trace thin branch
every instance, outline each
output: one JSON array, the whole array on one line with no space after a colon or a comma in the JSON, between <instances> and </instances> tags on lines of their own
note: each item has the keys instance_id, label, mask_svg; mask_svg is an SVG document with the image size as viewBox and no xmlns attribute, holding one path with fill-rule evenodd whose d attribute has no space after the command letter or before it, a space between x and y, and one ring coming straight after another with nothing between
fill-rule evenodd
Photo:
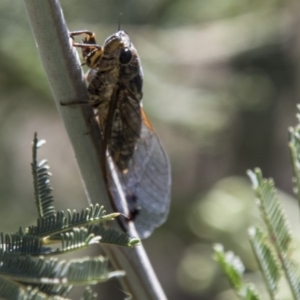
<instances>
[{"instance_id":1,"label":"thin branch","mask_svg":"<svg viewBox=\"0 0 300 300\"><path fill-rule=\"evenodd\" d=\"M99 129L93 117L92 107L82 105L74 106L60 106L61 102L83 101L88 98L87 92L79 61L74 54L75 52L69 41L68 32L58 0L47 1L33 0L24 0L25 6L41 59L58 109L63 119L68 134L73 147L83 182L89 198L89 203L100 203L111 213L112 208L107 196L101 171L101 137ZM166 298L153 270L148 258L142 245L129 249L122 249L115 247L105 247L110 258L116 268L125 270L127 274L122 282L123 286L131 295L133 299L153 300L157 299L162 300ZM129 228L130 235L137 236L133 225Z\"/></svg>"},{"instance_id":2,"label":"thin branch","mask_svg":"<svg viewBox=\"0 0 300 300\"><path fill-rule=\"evenodd\" d=\"M63 18L62 12L58 1L50 1L24 0L25 5L42 63L44 67L54 98L57 108L61 115L73 147L84 183L89 195L89 199L95 202L101 202L109 212L110 204L106 194L100 167L98 153L97 149L101 148L101 136L97 125L93 117L93 113L92 108L87 105L60 106L60 102L69 102L88 99L87 91L79 62L75 55L76 52L70 44L67 27Z\"/></svg>"}]
</instances>

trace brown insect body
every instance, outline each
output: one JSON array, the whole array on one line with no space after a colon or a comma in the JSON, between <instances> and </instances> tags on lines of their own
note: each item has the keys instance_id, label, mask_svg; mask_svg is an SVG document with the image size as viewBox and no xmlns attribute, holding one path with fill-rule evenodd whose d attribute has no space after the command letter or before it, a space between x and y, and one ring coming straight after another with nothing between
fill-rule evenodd
<instances>
[{"instance_id":1,"label":"brown insect body","mask_svg":"<svg viewBox=\"0 0 300 300\"><path fill-rule=\"evenodd\" d=\"M126 172L129 162L133 155L136 142L140 135L141 127L141 109L140 102L142 98L142 86L143 76L138 55L127 34L123 31L118 31L117 33L109 37L105 42L102 50L83 51L86 63L91 69L87 74L88 90L91 99L98 111L100 128L103 136L105 133L107 120L109 113L109 109L113 112L111 124L108 134L108 150L114 162L119 170ZM118 98L113 102L113 94L116 89L118 90ZM94 38L88 40L84 40L84 43L91 42L95 42Z\"/></svg>"},{"instance_id":2,"label":"brown insect body","mask_svg":"<svg viewBox=\"0 0 300 300\"><path fill-rule=\"evenodd\" d=\"M103 47L96 44L95 35L90 31L71 32L71 37L81 34L87 35L81 44L74 42L74 46L81 47L84 62L90 69L86 76L91 105L97 110L98 121L104 142L105 154L108 162L110 157L114 165L124 191L131 214L135 217L134 221L141 238L149 236L155 227L164 222L168 214L170 199L170 168L168 159L141 105L142 94L143 74L138 54L125 31L119 31L107 38ZM109 191L114 199L117 210L123 212L118 200L119 195L114 181L108 173L108 179ZM112 171L110 165L107 161L104 169Z\"/></svg>"}]
</instances>

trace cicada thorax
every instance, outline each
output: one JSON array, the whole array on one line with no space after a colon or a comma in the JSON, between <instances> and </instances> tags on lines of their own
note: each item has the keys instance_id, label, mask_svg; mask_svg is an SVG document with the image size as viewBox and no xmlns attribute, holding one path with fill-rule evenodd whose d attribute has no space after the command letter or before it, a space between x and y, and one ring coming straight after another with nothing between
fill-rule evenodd
<instances>
[{"instance_id":1,"label":"cicada thorax","mask_svg":"<svg viewBox=\"0 0 300 300\"><path fill-rule=\"evenodd\" d=\"M108 152L119 171L126 172L127 169L136 147L136 142L140 136L142 121L141 109L142 89L142 71L138 55L127 34L122 30L107 39L102 49L94 51L92 48L84 49L82 53L86 62L93 62L93 66L86 75L89 95L94 107L97 111L99 125L102 135L106 139ZM89 44L91 40L95 42L94 37L88 37L83 42Z\"/></svg>"}]
</instances>

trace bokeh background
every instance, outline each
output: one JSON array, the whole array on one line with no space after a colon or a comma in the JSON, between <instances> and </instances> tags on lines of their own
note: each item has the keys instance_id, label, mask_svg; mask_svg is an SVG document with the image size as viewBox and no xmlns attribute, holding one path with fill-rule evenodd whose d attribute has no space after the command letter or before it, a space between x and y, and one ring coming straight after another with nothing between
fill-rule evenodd
<instances>
[{"instance_id":1,"label":"bokeh background","mask_svg":"<svg viewBox=\"0 0 300 300\"><path fill-rule=\"evenodd\" d=\"M255 282L267 300L262 281L247 239L247 227L260 221L246 170L260 166L265 176L274 178L295 235L299 235L299 214L292 190L292 172L287 144L288 127L296 124L296 106L299 101L299 5L297 1L237 0L219 1L185 0L158 0L152 1L116 0L60 1L70 30L88 29L96 32L100 45L108 35L117 30L120 12L121 28L128 32L140 55L144 71L144 106L169 155L172 165L173 186L171 211L168 221L144 243L158 277L169 299L199 299L226 300L237 299L212 257L212 244L222 243L241 257L246 267L245 279ZM86 206L86 202L72 149L54 102L41 64L22 1L4 1L0 2L0 211L1 231L10 232L33 223L36 217L31 176L31 141L35 131L48 142L39 152L40 158L47 158L53 174L52 182L57 209L75 208L80 209ZM101 285L99 293L102 299L122 299L127 298L116 280ZM280 299L290 299L287 289L283 286Z\"/></svg>"}]
</instances>

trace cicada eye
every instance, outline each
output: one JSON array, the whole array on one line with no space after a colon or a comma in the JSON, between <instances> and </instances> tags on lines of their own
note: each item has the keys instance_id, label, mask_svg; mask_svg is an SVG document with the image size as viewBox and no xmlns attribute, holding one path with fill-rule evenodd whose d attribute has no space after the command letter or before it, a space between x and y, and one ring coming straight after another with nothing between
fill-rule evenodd
<instances>
[{"instance_id":1,"label":"cicada eye","mask_svg":"<svg viewBox=\"0 0 300 300\"><path fill-rule=\"evenodd\" d=\"M132 57L132 53L129 48L125 48L123 49L122 50L120 54L119 59L119 60L121 64L127 64L131 61Z\"/></svg>"}]
</instances>

